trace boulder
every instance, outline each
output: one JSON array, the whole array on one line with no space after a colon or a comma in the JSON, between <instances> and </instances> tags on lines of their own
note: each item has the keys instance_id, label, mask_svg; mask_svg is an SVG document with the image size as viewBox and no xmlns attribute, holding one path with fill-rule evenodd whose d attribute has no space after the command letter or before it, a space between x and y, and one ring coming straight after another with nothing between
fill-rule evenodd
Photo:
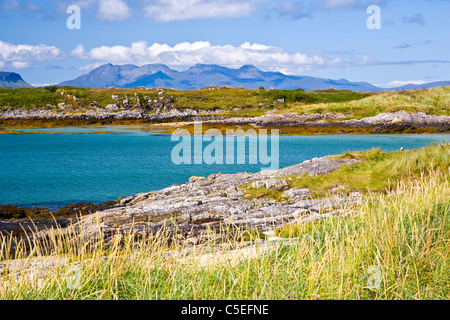
<instances>
[{"instance_id":1,"label":"boulder","mask_svg":"<svg viewBox=\"0 0 450 320\"><path fill-rule=\"evenodd\" d=\"M107 112L111 112L118 111L119 110L118 106L115 104L109 104L106 106L106 110Z\"/></svg>"},{"instance_id":2,"label":"boulder","mask_svg":"<svg viewBox=\"0 0 450 320\"><path fill-rule=\"evenodd\" d=\"M273 189L281 191L289 188L289 185L286 179L269 179L268 180L264 180L256 181L252 182L251 187L255 189L258 189L264 187L268 189Z\"/></svg>"},{"instance_id":3,"label":"boulder","mask_svg":"<svg viewBox=\"0 0 450 320\"><path fill-rule=\"evenodd\" d=\"M207 182L207 179L205 177L197 176L193 176L189 178L189 184L192 184L201 185Z\"/></svg>"}]
</instances>

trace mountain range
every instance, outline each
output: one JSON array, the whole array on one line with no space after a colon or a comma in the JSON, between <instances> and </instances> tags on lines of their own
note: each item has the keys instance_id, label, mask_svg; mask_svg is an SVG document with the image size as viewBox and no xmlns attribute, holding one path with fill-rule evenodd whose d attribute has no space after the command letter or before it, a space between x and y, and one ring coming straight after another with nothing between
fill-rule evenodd
<instances>
[{"instance_id":1,"label":"mountain range","mask_svg":"<svg viewBox=\"0 0 450 320\"><path fill-rule=\"evenodd\" d=\"M237 69L216 65L198 64L184 71L176 71L163 64L150 64L139 66L129 64L125 65L118 65L106 64L92 70L86 74L82 75L75 79L59 83L58 86L69 86L89 88L106 88L110 87L127 88L145 87L150 88L170 88L182 90L189 90L202 88L210 86L218 86L241 87L249 89L256 89L260 87L279 89L294 89L301 88L305 90L321 90L333 88L339 90L349 90L363 92L378 92L386 90L416 89L450 85L450 81L443 81L427 83L418 85L410 84L394 88L382 88L366 82L351 82L345 79L336 80L316 77L287 75L279 72L269 72L263 71L252 65L245 65ZM0 72L0 87L12 88L23 87L32 87L16 73Z\"/></svg>"},{"instance_id":2,"label":"mountain range","mask_svg":"<svg viewBox=\"0 0 450 320\"><path fill-rule=\"evenodd\" d=\"M22 79L21 75L18 74L13 72L4 72L0 71L0 87L5 88L30 88L33 87Z\"/></svg>"},{"instance_id":3,"label":"mountain range","mask_svg":"<svg viewBox=\"0 0 450 320\"><path fill-rule=\"evenodd\" d=\"M249 89L255 89L261 87L279 89L294 89L301 88L305 90L327 89L332 88L340 90L348 90L364 92L370 91L375 92L386 90L427 88L445 85L450 85L450 81L444 81L419 85L408 84L402 87L387 89L375 86L366 82L351 82L345 79L335 80L315 77L286 75L279 72L265 72L252 65L245 65L237 69L228 68L223 66L215 65L198 64L184 71L176 71L163 64L148 64L140 67L135 65L119 65L105 64L73 80L61 82L59 86L69 86L99 88L115 87L120 88L133 88L138 87L155 88L159 87L186 90L197 89L210 86L216 86L243 87Z\"/></svg>"}]
</instances>

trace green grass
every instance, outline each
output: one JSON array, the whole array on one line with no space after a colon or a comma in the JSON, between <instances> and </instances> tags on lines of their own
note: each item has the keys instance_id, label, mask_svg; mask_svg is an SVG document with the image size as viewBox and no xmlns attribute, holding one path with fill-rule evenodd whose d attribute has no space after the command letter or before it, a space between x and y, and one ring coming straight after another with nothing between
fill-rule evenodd
<instances>
[{"instance_id":1,"label":"green grass","mask_svg":"<svg viewBox=\"0 0 450 320\"><path fill-rule=\"evenodd\" d=\"M4 109L8 107L15 109L23 108L28 109L47 109L49 105L55 105L59 102L59 97L52 91L45 88L30 88L12 89L8 89L0 88L0 110Z\"/></svg>"},{"instance_id":2,"label":"green grass","mask_svg":"<svg viewBox=\"0 0 450 320\"><path fill-rule=\"evenodd\" d=\"M244 194L246 199L251 200L256 199L269 198L277 201L280 202L287 199L283 197L282 192L277 190L272 189L268 189L265 187L258 188L254 188L249 185L244 185L239 188L244 192Z\"/></svg>"},{"instance_id":3,"label":"green grass","mask_svg":"<svg viewBox=\"0 0 450 320\"><path fill-rule=\"evenodd\" d=\"M361 92L357 92L346 90L334 90L336 89L320 90L306 91L302 89L296 89L292 90L274 90L264 91L261 96L269 99L274 101L279 99L283 99L287 103L302 103L306 104L329 103L345 102L352 101L356 101L376 94L375 93Z\"/></svg>"},{"instance_id":4,"label":"green grass","mask_svg":"<svg viewBox=\"0 0 450 320\"><path fill-rule=\"evenodd\" d=\"M400 180L405 180L412 181L420 178L421 174L430 170L440 172L443 176L448 175L450 166L450 145L446 144L442 144L435 146L417 150L392 152L386 153L378 149L362 152L347 153L335 157L336 159L347 158L359 160L361 162L355 164L345 165L340 169L329 174L325 175L312 176L305 174L300 177L292 177L289 181L290 187L309 188L317 196L323 196L329 193L331 188L341 187L341 191L351 192L352 191L361 191L366 193L375 192L381 192L393 189Z\"/></svg>"}]
</instances>

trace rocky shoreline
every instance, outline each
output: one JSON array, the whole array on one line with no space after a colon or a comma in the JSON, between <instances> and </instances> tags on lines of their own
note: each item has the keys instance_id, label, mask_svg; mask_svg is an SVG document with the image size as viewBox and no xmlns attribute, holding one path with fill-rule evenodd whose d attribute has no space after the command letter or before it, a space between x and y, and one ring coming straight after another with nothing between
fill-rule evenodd
<instances>
[{"instance_id":1,"label":"rocky shoreline","mask_svg":"<svg viewBox=\"0 0 450 320\"><path fill-rule=\"evenodd\" d=\"M13 236L13 246L26 238L26 233L37 231L33 236L38 239L48 239L48 230L59 228L70 233L76 230L76 237L81 236L94 244L102 239L108 242L116 235L133 231L139 237L156 234L162 230L177 238L180 243L188 246L208 241L219 234L224 227L230 230L256 230L260 232L267 232L285 224L323 218L332 215L347 215L362 196L356 193L344 198L337 195L321 199L313 198L309 190L291 188L286 176L299 176L305 173L312 175L326 174L356 160L347 159L335 160L330 156L305 162L283 169L252 174L244 173L228 175L217 174L206 177L191 177L188 183L172 186L162 190L145 193L99 205L84 203L74 204L53 212L45 208L23 209L5 205L0 206L0 236ZM218 109L214 115L201 115L194 110L181 112L173 109L159 111L152 114L136 111L69 113L56 113L50 110L37 112L11 111L0 113L0 132L8 134L15 131L2 130L1 126L14 127L44 123L51 126L58 120L60 125L98 124L149 124L162 126L170 132L180 127L190 129L195 121L202 121L204 130L211 128L223 129L233 126L244 128L279 128L281 134L375 133L450 133L450 117L427 115L421 112L410 114L404 111L393 113L383 113L376 116L360 119L347 119L341 114L322 114L300 115L291 113L279 114L271 112L259 117L224 117ZM249 198L246 190L249 186L254 189L264 188L282 193L282 200L276 200L269 197Z\"/></svg>"},{"instance_id":2,"label":"rocky shoreline","mask_svg":"<svg viewBox=\"0 0 450 320\"><path fill-rule=\"evenodd\" d=\"M430 115L420 112L410 114L404 110L393 113L381 113L373 117L354 119L346 115L333 113L301 115L294 113L283 113L279 114L270 111L264 115L256 117L233 117L221 115L226 110L209 111L203 114L196 110L190 109L166 109L162 108L151 113L135 110L124 110L115 112L109 111L96 111L90 110L84 113L73 113L57 112L50 110L44 110L33 112L17 110L0 112L0 126L7 128L94 125L151 124L158 125L166 129L169 133L180 126L188 126L195 122L201 122L220 129L226 126L247 126L265 128L281 128L281 134L341 133L362 133L366 134L389 133L445 133L450 132L450 116L442 116Z\"/></svg>"},{"instance_id":3,"label":"rocky shoreline","mask_svg":"<svg viewBox=\"0 0 450 320\"><path fill-rule=\"evenodd\" d=\"M132 231L137 239L156 235L163 232L169 235L168 239L176 239L183 246L192 246L207 242L223 240L243 231L269 232L280 226L295 223L299 223L336 216L345 216L353 213L351 208L360 203L362 194L355 192L344 198L337 193L325 198L314 198L309 190L290 187L288 177L293 176L327 174L338 169L343 165L358 162L354 159L335 159L331 156L321 157L278 170L254 173L214 174L207 177L190 177L189 182L179 185L174 185L158 191L154 191L120 199L102 207L90 208L80 219L76 212L68 212L65 216L57 215L52 219L48 219L48 212L40 213L28 218L0 220L0 234L4 237L12 237L12 250L16 247L20 241L26 239L26 231L36 230L31 236L34 240L23 242L29 251L31 242L46 242L52 229L57 228L75 241L81 237L86 244L95 245L102 241L108 243L117 237L122 237ZM246 192L247 188L258 189L276 190L282 193L282 198L277 200L268 197L252 198ZM80 209L74 206L74 211Z\"/></svg>"}]
</instances>

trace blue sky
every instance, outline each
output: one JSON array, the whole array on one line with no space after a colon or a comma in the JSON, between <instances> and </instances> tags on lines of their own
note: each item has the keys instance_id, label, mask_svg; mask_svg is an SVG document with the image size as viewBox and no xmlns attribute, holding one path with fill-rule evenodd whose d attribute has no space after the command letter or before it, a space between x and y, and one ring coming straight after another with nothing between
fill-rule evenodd
<instances>
[{"instance_id":1,"label":"blue sky","mask_svg":"<svg viewBox=\"0 0 450 320\"><path fill-rule=\"evenodd\" d=\"M19 72L27 82L34 84L53 84L74 78L104 63L131 64L163 63L177 70L182 70L198 63L217 64L238 68L244 64L253 64L263 70L336 79L345 78L351 81L365 81L385 87L405 84L450 80L450 0L239 0L54 0L42 1L20 0L0 0L0 70ZM70 5L78 5L81 10L81 29L68 30L66 23L70 15L65 12ZM369 5L377 5L381 10L381 29L369 29L366 22L370 15L366 11Z\"/></svg>"}]
</instances>

